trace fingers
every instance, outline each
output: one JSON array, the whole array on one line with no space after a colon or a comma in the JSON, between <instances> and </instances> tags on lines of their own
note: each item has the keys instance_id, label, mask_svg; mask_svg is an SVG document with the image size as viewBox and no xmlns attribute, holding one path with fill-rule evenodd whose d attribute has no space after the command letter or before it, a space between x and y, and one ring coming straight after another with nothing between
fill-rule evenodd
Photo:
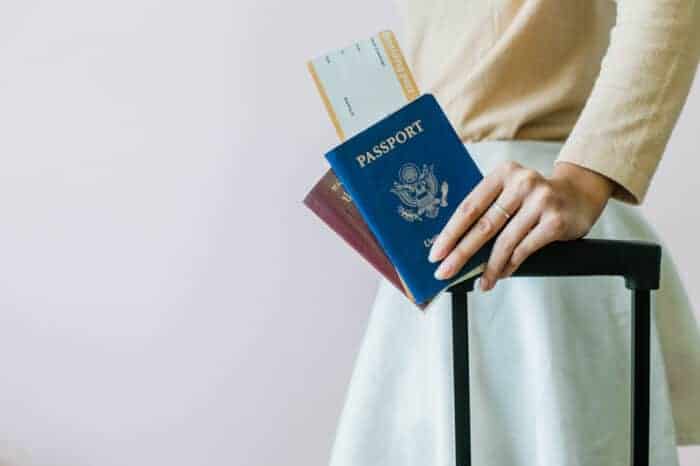
<instances>
[{"instance_id":1,"label":"fingers","mask_svg":"<svg viewBox=\"0 0 700 466\"><path fill-rule=\"evenodd\" d=\"M540 221L523 239L514 250L508 263L502 273L503 278L508 277L532 254L546 245L560 238L563 227L560 217L554 216L545 217L543 216Z\"/></svg>"},{"instance_id":2,"label":"fingers","mask_svg":"<svg viewBox=\"0 0 700 466\"><path fill-rule=\"evenodd\" d=\"M481 288L485 291L492 288L498 278L511 275L523 261L538 249L551 242L565 237L567 220L570 216L564 214L567 201L552 183L538 172L513 162L506 162L487 177L465 198L436 239L429 256L431 262L443 259L435 274L436 279L448 279L456 275L473 256L498 233L481 280Z\"/></svg>"},{"instance_id":3,"label":"fingers","mask_svg":"<svg viewBox=\"0 0 700 466\"><path fill-rule=\"evenodd\" d=\"M509 261L515 249L537 224L541 214L535 203L525 203L517 213L506 225L495 242L486 267L480 281L481 290L485 291L492 288Z\"/></svg>"},{"instance_id":4,"label":"fingers","mask_svg":"<svg viewBox=\"0 0 700 466\"><path fill-rule=\"evenodd\" d=\"M503 212L496 208L492 205L479 219L474 228L470 228L469 230L442 262L435 273L435 277L439 279L447 279L455 275L474 254L487 242L505 225L508 219ZM506 211L513 213L517 211L520 206L521 199L517 194L510 191L504 191L497 201Z\"/></svg>"},{"instance_id":5,"label":"fingers","mask_svg":"<svg viewBox=\"0 0 700 466\"><path fill-rule=\"evenodd\" d=\"M489 175L483 179L463 200L445 225L433 244L428 258L430 262L436 262L443 259L454 247L457 242L464 234L483 214L500 193L502 188L501 180L496 176Z\"/></svg>"},{"instance_id":6,"label":"fingers","mask_svg":"<svg viewBox=\"0 0 700 466\"><path fill-rule=\"evenodd\" d=\"M508 162L501 165L495 170L480 181L477 185L464 199L452 215L434 242L429 254L429 262L435 262L444 259L455 246L457 242L487 210L503 190L504 182L508 175L520 167L516 162Z\"/></svg>"}]
</instances>

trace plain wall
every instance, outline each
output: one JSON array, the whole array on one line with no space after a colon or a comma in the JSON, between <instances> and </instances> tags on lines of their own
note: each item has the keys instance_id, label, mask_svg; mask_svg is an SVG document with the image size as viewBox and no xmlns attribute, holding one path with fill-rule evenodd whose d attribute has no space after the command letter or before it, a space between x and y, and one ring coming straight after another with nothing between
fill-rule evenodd
<instances>
[{"instance_id":1,"label":"plain wall","mask_svg":"<svg viewBox=\"0 0 700 466\"><path fill-rule=\"evenodd\" d=\"M338 141L305 68L305 59L390 27L401 35L399 19L390 1L325 2L320 0L296 1L67 0L60 2L25 0L0 3L0 466L95 466L325 464L351 372L377 284L377 275L301 205L301 198L327 167L321 155ZM669 244L695 303L700 304L699 212L696 204L700 138L700 86L696 83L643 208ZM683 451L685 466L700 463L700 450Z\"/></svg>"}]
</instances>

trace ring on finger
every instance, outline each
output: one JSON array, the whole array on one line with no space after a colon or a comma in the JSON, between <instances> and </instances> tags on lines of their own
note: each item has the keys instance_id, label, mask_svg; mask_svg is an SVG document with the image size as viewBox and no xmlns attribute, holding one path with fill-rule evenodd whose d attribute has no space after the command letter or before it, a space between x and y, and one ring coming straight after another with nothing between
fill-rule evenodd
<instances>
[{"instance_id":1,"label":"ring on finger","mask_svg":"<svg viewBox=\"0 0 700 466\"><path fill-rule=\"evenodd\" d=\"M511 218L512 214L511 214L497 201L493 201L493 206L502 214L506 217L506 220L509 220Z\"/></svg>"}]
</instances>

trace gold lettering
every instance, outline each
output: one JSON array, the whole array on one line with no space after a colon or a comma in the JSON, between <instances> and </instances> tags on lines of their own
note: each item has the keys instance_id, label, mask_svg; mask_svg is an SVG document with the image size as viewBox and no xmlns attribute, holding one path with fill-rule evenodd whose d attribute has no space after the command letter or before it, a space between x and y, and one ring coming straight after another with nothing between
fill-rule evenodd
<instances>
[{"instance_id":1,"label":"gold lettering","mask_svg":"<svg viewBox=\"0 0 700 466\"><path fill-rule=\"evenodd\" d=\"M390 136L373 146L371 150L359 155L355 157L358 164L362 169L382 156L387 154L393 150L399 145L404 144L424 131L424 128L421 126L422 120L417 120L407 126L397 131L394 135Z\"/></svg>"}]
</instances>

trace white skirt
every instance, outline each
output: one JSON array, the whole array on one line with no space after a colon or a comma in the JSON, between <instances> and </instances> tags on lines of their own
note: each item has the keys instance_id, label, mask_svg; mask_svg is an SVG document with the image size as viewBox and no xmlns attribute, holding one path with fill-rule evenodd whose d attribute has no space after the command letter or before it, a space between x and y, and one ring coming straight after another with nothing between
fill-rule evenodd
<instances>
[{"instance_id":1,"label":"white skirt","mask_svg":"<svg viewBox=\"0 0 700 466\"><path fill-rule=\"evenodd\" d=\"M621 278L606 277L514 278L499 281L493 290L483 293L476 287L469 297L472 464L476 466L629 466L630 430L630 293ZM346 397L331 455L331 466L454 466L453 402L450 295L443 292L424 314L415 308L386 279L381 281ZM661 289L652 293L651 378L651 466L678 466L676 445L700 444L700 334L691 306L669 253L638 208L612 199L586 238L651 240L662 245ZM504 160L515 160L548 176L562 143L541 141L484 141L465 144L484 174Z\"/></svg>"}]
</instances>

